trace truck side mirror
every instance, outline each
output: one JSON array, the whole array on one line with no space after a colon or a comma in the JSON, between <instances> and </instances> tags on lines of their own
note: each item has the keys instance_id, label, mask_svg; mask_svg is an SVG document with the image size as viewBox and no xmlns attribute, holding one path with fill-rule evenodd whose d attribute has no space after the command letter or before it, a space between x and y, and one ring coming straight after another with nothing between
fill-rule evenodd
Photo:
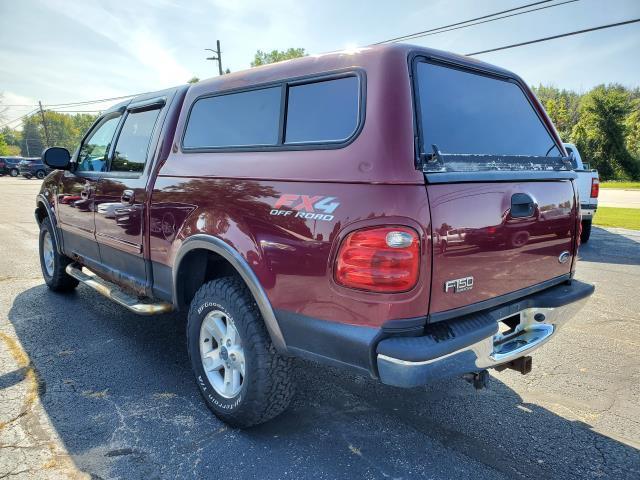
<instances>
[{"instance_id":1,"label":"truck side mirror","mask_svg":"<svg viewBox=\"0 0 640 480\"><path fill-rule=\"evenodd\" d=\"M66 148L60 147L48 147L43 153L42 157L45 164L54 169L67 170L69 169L71 157L69 152Z\"/></svg>"}]
</instances>

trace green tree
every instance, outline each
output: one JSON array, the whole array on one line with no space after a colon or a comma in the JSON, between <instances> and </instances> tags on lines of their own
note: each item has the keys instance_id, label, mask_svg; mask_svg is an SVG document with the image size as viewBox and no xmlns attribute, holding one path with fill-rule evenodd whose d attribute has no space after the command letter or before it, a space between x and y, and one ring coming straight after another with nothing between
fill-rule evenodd
<instances>
[{"instance_id":1,"label":"green tree","mask_svg":"<svg viewBox=\"0 0 640 480\"><path fill-rule=\"evenodd\" d=\"M75 148L81 139L84 135L95 122L99 115L82 113L71 116L75 129L76 129Z\"/></svg>"},{"instance_id":2,"label":"green tree","mask_svg":"<svg viewBox=\"0 0 640 480\"><path fill-rule=\"evenodd\" d=\"M580 97L577 93L548 86L539 85L538 87L532 87L536 95L541 102L553 122L561 137L565 141L570 141L573 128L579 119L579 109Z\"/></svg>"},{"instance_id":3,"label":"green tree","mask_svg":"<svg viewBox=\"0 0 640 480\"><path fill-rule=\"evenodd\" d=\"M192 78L187 81L187 83L192 84L194 84L200 81L200 79L198 77L194 76Z\"/></svg>"},{"instance_id":4,"label":"green tree","mask_svg":"<svg viewBox=\"0 0 640 480\"><path fill-rule=\"evenodd\" d=\"M307 55L304 48L290 48L285 51L273 50L270 52L266 52L259 50L256 53L254 59L251 63L251 67L259 66L291 59L296 58L303 57Z\"/></svg>"},{"instance_id":5,"label":"green tree","mask_svg":"<svg viewBox=\"0 0 640 480\"><path fill-rule=\"evenodd\" d=\"M625 120L626 136L626 146L628 150L636 159L640 159L640 98L635 98L632 103L632 109Z\"/></svg>"},{"instance_id":6,"label":"green tree","mask_svg":"<svg viewBox=\"0 0 640 480\"><path fill-rule=\"evenodd\" d=\"M19 147L20 143L21 136L21 132L13 129L7 126L0 130L0 134L4 139L6 143L10 146L15 146Z\"/></svg>"},{"instance_id":7,"label":"green tree","mask_svg":"<svg viewBox=\"0 0 640 480\"><path fill-rule=\"evenodd\" d=\"M23 120L22 134L20 144L21 152L22 156L40 156L45 147L44 134L42 130L41 120L33 115Z\"/></svg>"},{"instance_id":8,"label":"green tree","mask_svg":"<svg viewBox=\"0 0 640 480\"><path fill-rule=\"evenodd\" d=\"M8 155L8 150L9 146L4 139L4 138L0 133L0 155Z\"/></svg>"},{"instance_id":9,"label":"green tree","mask_svg":"<svg viewBox=\"0 0 640 480\"><path fill-rule=\"evenodd\" d=\"M632 98L627 89L619 85L599 85L583 96L580 106L580 119L573 129L572 135L582 155L593 166L599 170L600 175L604 180L613 179L640 179L640 161L632 156L627 147L626 135L629 125L625 122L632 111Z\"/></svg>"},{"instance_id":10,"label":"green tree","mask_svg":"<svg viewBox=\"0 0 640 480\"><path fill-rule=\"evenodd\" d=\"M72 151L77 147L82 137L94 122L97 117L95 115L83 114L72 115L58 112L45 111L45 120L49 136L49 146L60 146ZM21 150L23 155L36 156L40 155L46 146L46 141L45 132L40 115L32 115L23 121L22 139L20 143Z\"/></svg>"},{"instance_id":11,"label":"green tree","mask_svg":"<svg viewBox=\"0 0 640 480\"><path fill-rule=\"evenodd\" d=\"M20 148L17 146L11 145L5 140L4 136L0 132L0 156L16 156L20 155Z\"/></svg>"}]
</instances>

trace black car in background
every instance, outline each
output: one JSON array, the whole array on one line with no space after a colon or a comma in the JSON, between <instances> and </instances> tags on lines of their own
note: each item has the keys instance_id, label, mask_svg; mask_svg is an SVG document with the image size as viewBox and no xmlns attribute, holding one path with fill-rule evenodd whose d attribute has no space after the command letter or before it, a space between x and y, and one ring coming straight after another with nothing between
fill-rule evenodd
<instances>
[{"instance_id":1,"label":"black car in background","mask_svg":"<svg viewBox=\"0 0 640 480\"><path fill-rule=\"evenodd\" d=\"M19 174L19 164L25 157L0 157L0 175L9 175L16 178Z\"/></svg>"},{"instance_id":2,"label":"black car in background","mask_svg":"<svg viewBox=\"0 0 640 480\"><path fill-rule=\"evenodd\" d=\"M52 169L43 163L42 158L24 158L18 165L19 173L24 177L29 179L35 177L39 179L44 179L46 175L52 171Z\"/></svg>"}]
</instances>

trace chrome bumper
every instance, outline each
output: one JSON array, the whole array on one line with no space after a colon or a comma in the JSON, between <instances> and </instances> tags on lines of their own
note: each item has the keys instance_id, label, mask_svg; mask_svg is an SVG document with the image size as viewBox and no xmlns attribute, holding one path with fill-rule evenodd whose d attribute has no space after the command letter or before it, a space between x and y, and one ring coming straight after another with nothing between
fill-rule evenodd
<instances>
[{"instance_id":1,"label":"chrome bumper","mask_svg":"<svg viewBox=\"0 0 640 480\"><path fill-rule=\"evenodd\" d=\"M582 217L583 220L587 220L592 219L596 212L597 208L597 204L582 204L580 208L580 213Z\"/></svg>"},{"instance_id":2,"label":"chrome bumper","mask_svg":"<svg viewBox=\"0 0 640 480\"><path fill-rule=\"evenodd\" d=\"M432 380L459 375L471 372L476 372L501 365L530 354L551 339L564 324L581 310L594 288L589 285L591 289L583 298L564 305L551 308L537 307L525 308L516 313L520 318L520 322L512 333L504 335L497 332L499 321L503 318L496 318L495 333L473 343L438 357L422 361L401 359L378 353L377 358L377 366L381 381L386 384L403 387L421 386Z\"/></svg>"}]
</instances>

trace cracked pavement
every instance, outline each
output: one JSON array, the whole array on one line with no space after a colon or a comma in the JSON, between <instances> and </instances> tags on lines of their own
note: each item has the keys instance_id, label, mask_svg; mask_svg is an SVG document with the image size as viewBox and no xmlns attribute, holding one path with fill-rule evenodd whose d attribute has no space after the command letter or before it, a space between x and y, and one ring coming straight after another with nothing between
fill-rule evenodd
<instances>
[{"instance_id":1,"label":"cracked pavement","mask_svg":"<svg viewBox=\"0 0 640 480\"><path fill-rule=\"evenodd\" d=\"M212 415L201 400L189 367L185 348L184 317L176 314L149 318L137 317L83 286L67 297L49 292L42 281L37 256L37 231L33 216L34 200L40 182L0 177L0 237L4 250L0 265L0 478L115 478L132 479L218 477L229 479L260 478L434 478L438 479L565 478L640 479L640 231L594 228L590 242L582 248L577 277L596 284L597 290L581 314L535 354L532 373L524 377L514 371L492 372L488 389L477 392L462 379L454 379L411 390L397 389L303 361L297 362L298 394L289 410L272 422L246 431L230 429Z\"/></svg>"}]
</instances>

